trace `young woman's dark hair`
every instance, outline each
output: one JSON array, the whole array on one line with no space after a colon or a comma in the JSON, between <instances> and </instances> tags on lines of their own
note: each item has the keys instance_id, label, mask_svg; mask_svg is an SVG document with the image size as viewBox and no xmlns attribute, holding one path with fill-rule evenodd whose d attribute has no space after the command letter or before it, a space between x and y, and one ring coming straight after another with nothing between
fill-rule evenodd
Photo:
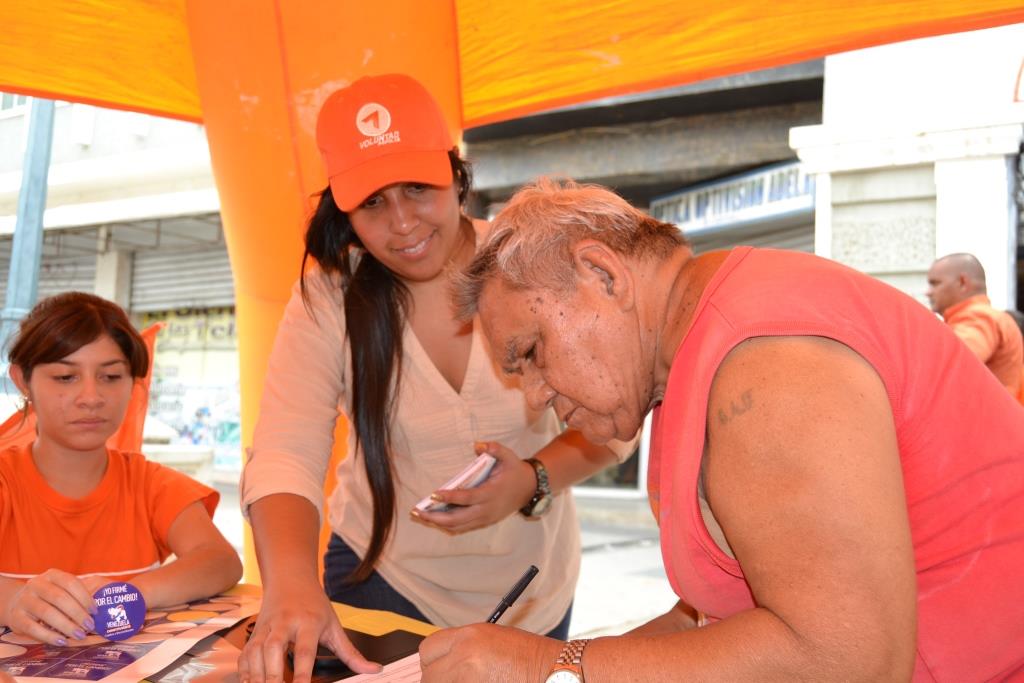
<instances>
[{"instance_id":1,"label":"young woman's dark hair","mask_svg":"<svg viewBox=\"0 0 1024 683\"><path fill-rule=\"evenodd\" d=\"M326 274L339 273L344 299L346 326L352 361L352 426L357 444L363 452L365 469L373 501L373 522L371 539L365 555L349 577L349 583L360 583L370 575L390 535L395 515L395 492L390 459L390 421L393 403L401 377L402 333L408 299L408 290L398 278L363 248L354 271L350 250L363 247L352 227L347 214L339 210L328 185L320 194L319 202L307 228L300 286L303 298L308 303L305 285L305 272L308 258L312 257ZM460 204L464 205L471 187L471 167L453 148L448 154Z\"/></svg>"},{"instance_id":2,"label":"young woman's dark hair","mask_svg":"<svg viewBox=\"0 0 1024 683\"><path fill-rule=\"evenodd\" d=\"M92 294L81 292L68 292L49 297L39 302L20 323L19 331L10 348L9 361L20 368L27 382L36 365L59 361L106 334L111 337L127 358L131 376L141 378L147 374L149 366L149 353L144 341L132 325L124 311L118 305Z\"/></svg>"}]
</instances>

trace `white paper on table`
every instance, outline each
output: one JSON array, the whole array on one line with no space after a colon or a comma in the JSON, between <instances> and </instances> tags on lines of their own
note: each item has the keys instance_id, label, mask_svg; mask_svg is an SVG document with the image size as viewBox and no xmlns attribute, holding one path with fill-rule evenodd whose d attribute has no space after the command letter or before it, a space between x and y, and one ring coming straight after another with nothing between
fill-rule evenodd
<instances>
[{"instance_id":1,"label":"white paper on table","mask_svg":"<svg viewBox=\"0 0 1024 683\"><path fill-rule=\"evenodd\" d=\"M421 679L420 657L417 652L404 658L386 665L380 673L374 674L362 674L342 679L335 683L357 683L370 682L379 683L387 681L398 683L419 683Z\"/></svg>"}]
</instances>

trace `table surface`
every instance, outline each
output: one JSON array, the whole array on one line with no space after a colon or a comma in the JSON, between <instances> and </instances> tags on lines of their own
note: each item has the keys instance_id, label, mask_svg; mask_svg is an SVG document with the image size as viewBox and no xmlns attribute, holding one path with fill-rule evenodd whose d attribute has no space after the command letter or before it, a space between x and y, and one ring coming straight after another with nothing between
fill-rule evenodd
<instances>
[{"instance_id":1,"label":"table surface","mask_svg":"<svg viewBox=\"0 0 1024 683\"><path fill-rule=\"evenodd\" d=\"M257 618L253 616L244 619L229 629L207 637L191 648L188 653L160 672L146 679L153 683L220 683L237 683L237 658L247 639L247 626ZM403 630L425 636L437 630L435 626L390 612L361 609L338 603L333 603L335 610L346 628L374 635L383 635L395 630ZM312 683L327 683L338 680L340 672L330 672L322 674L313 674ZM260 586L240 585L228 592L251 595L260 595ZM290 683L292 679L292 671L287 659L284 664L285 682Z\"/></svg>"}]
</instances>

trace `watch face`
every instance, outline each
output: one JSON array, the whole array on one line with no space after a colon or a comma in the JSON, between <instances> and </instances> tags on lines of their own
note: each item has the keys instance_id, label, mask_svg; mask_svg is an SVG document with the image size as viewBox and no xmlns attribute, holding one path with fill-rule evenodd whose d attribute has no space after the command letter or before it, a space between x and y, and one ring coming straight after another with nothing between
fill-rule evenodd
<instances>
[{"instance_id":1,"label":"watch face","mask_svg":"<svg viewBox=\"0 0 1024 683\"><path fill-rule=\"evenodd\" d=\"M531 512L531 516L540 516L549 508L554 497L550 495L546 495L539 499L534 506Z\"/></svg>"},{"instance_id":2,"label":"watch face","mask_svg":"<svg viewBox=\"0 0 1024 683\"><path fill-rule=\"evenodd\" d=\"M548 676L545 683L581 683L581 679L574 672L566 670L562 670L554 672Z\"/></svg>"}]
</instances>

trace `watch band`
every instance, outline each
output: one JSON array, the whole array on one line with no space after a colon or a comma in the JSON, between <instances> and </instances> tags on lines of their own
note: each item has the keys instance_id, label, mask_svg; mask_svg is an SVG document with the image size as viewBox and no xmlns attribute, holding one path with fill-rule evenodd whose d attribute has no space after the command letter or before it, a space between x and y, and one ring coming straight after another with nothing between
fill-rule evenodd
<instances>
[{"instance_id":1,"label":"watch band","mask_svg":"<svg viewBox=\"0 0 1024 683\"><path fill-rule=\"evenodd\" d=\"M553 674L563 671L573 673L580 683L584 683L585 679L582 666L582 657L585 648L591 639L577 639L566 642L549 674L549 680Z\"/></svg>"},{"instance_id":2,"label":"watch band","mask_svg":"<svg viewBox=\"0 0 1024 683\"><path fill-rule=\"evenodd\" d=\"M533 495L528 503L520 509L521 513L528 517L542 514L547 508L547 504L541 505L542 501L551 497L551 491L547 471L544 465L540 460L531 457L524 460L533 467L536 478L536 487Z\"/></svg>"}]
</instances>

